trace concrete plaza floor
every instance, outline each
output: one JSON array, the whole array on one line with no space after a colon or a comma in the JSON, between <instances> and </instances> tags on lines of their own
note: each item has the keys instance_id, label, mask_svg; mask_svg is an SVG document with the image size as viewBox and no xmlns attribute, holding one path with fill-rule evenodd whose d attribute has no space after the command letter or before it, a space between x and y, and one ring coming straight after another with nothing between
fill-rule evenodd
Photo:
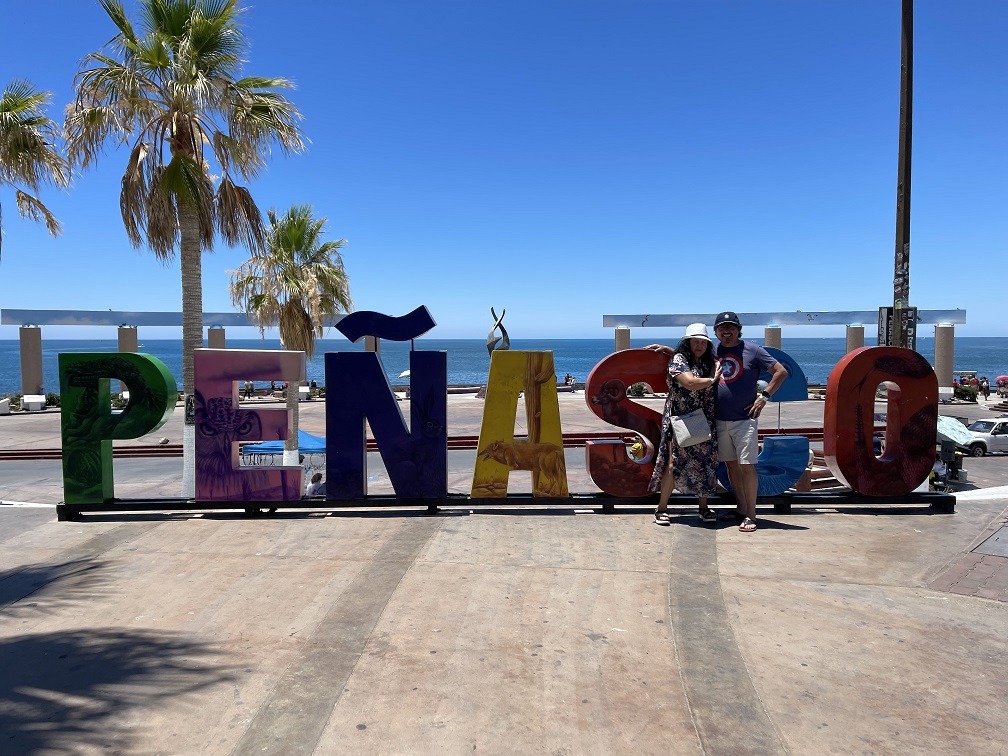
<instances>
[{"instance_id":1,"label":"concrete plaza floor","mask_svg":"<svg viewBox=\"0 0 1008 756\"><path fill-rule=\"evenodd\" d=\"M1000 574L1008 501L1003 456L967 461L971 481L989 481L959 497L954 515L909 508L796 509L787 515L761 508L757 533L741 533L730 519L705 527L692 508L677 508L671 527L656 527L647 508L608 515L573 509L502 508L498 510L286 512L249 520L233 512L90 515L82 522L55 522L53 502L0 508L0 753L527 753L1002 753L1008 738L1008 569ZM51 415L0 419L15 441L28 421L46 439ZM785 426L813 425L819 401L786 408ZM561 401L565 431L592 422ZM151 481L121 480L116 493L151 492ZM14 500L1 462L0 499ZM467 460L453 455L460 477Z\"/></svg>"}]
</instances>

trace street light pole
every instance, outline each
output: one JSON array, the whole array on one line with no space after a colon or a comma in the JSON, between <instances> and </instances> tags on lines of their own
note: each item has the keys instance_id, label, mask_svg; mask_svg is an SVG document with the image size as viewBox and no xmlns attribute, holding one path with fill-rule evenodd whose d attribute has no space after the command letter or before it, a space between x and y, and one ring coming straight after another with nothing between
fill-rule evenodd
<instances>
[{"instance_id":1,"label":"street light pole","mask_svg":"<svg viewBox=\"0 0 1008 756\"><path fill-rule=\"evenodd\" d=\"M894 297L892 335L894 346L905 347L910 345L909 331L916 328L909 323L909 266L910 244L912 119L913 69L913 0L902 0L900 108L898 156L895 251L893 290Z\"/></svg>"}]
</instances>

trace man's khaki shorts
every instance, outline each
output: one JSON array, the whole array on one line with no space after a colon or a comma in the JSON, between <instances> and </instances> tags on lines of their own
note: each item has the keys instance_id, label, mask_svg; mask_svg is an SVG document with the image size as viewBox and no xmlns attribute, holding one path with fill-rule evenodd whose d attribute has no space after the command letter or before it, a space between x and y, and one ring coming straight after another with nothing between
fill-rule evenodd
<instances>
[{"instance_id":1,"label":"man's khaki shorts","mask_svg":"<svg viewBox=\"0 0 1008 756\"><path fill-rule=\"evenodd\" d=\"M716 424L718 443L718 459L725 462L737 461L741 464L756 465L759 450L758 441L758 421L750 418L736 421L727 421L717 420Z\"/></svg>"}]
</instances>

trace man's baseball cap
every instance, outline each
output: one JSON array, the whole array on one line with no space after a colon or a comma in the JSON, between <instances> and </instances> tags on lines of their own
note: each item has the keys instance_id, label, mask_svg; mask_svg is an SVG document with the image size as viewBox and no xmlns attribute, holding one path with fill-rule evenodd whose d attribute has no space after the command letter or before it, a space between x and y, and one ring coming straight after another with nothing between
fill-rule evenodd
<instances>
[{"instance_id":1,"label":"man's baseball cap","mask_svg":"<svg viewBox=\"0 0 1008 756\"><path fill-rule=\"evenodd\" d=\"M725 311L718 314L715 319L714 324L715 328L723 324L733 324L741 329L742 325L737 314L731 311Z\"/></svg>"}]
</instances>

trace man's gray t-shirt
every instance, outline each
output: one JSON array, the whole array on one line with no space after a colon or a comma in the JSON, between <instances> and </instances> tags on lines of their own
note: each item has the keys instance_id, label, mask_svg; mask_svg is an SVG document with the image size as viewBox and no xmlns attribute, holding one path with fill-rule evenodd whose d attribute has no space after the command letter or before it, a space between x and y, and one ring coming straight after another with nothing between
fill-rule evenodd
<instances>
[{"instance_id":1,"label":"man's gray t-shirt","mask_svg":"<svg viewBox=\"0 0 1008 756\"><path fill-rule=\"evenodd\" d=\"M777 361L762 346L741 341L735 347L727 348L719 344L716 350L716 354L722 365L722 376L718 386L716 409L717 420L734 421L749 418L748 409L755 400L757 383L762 372L767 371Z\"/></svg>"}]
</instances>

